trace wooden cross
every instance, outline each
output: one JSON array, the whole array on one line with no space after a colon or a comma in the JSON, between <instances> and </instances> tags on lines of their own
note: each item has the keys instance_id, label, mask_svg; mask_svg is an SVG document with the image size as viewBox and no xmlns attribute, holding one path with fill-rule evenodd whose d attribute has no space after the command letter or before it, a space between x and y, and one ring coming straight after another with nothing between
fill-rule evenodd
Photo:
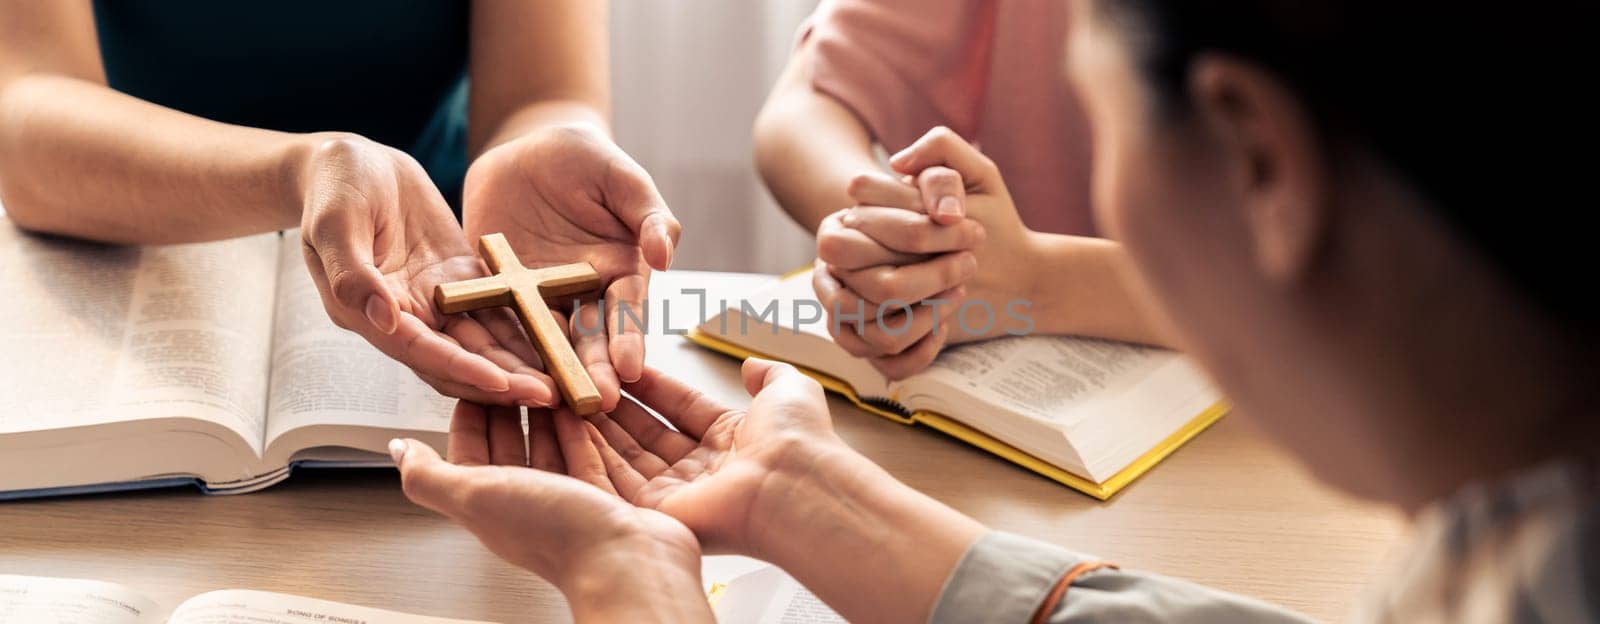
<instances>
[{"instance_id":1,"label":"wooden cross","mask_svg":"<svg viewBox=\"0 0 1600 624\"><path fill-rule=\"evenodd\" d=\"M498 232L480 237L481 255L495 275L464 281L440 284L435 289L435 301L443 313L450 314L497 306L510 306L521 322L568 404L576 414L586 415L598 412L601 402L600 395L546 303L545 298L559 298L599 289L602 285L600 276L589 263L584 262L531 269L523 266L505 237Z\"/></svg>"}]
</instances>

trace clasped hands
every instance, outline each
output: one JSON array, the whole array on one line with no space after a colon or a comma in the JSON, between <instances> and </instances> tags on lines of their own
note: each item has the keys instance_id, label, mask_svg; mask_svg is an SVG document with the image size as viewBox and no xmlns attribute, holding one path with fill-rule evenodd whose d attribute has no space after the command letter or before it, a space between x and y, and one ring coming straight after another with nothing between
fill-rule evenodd
<instances>
[{"instance_id":1,"label":"clasped hands","mask_svg":"<svg viewBox=\"0 0 1600 624\"><path fill-rule=\"evenodd\" d=\"M503 232L527 267L587 260L602 274L608 308L644 306L650 269L667 269L681 229L645 171L595 126L571 125L544 128L493 148L476 159L467 172L463 202L464 226L458 226L445 200L419 164L403 152L351 134L318 135L285 166L293 170L294 193L301 203L304 258L330 317L339 326L359 334L385 354L405 364L442 394L492 405L552 406L561 397L513 316L502 309L446 316L433 309L434 286L488 274L476 251L476 239L486 233ZM602 396L603 410L617 405L622 380L637 380L642 373L645 346L641 327L607 322L608 332L572 331L575 349ZM599 308L590 304L581 308L583 328L599 327Z\"/></svg>"},{"instance_id":2,"label":"clasped hands","mask_svg":"<svg viewBox=\"0 0 1600 624\"><path fill-rule=\"evenodd\" d=\"M1029 259L1037 257L1037 236L1024 226L995 164L954 132L940 126L891 158L889 164L898 177L882 172L866 172L853 179L847 192L857 205L829 215L819 227L812 287L830 318L829 331L836 343L854 356L864 358L891 380L903 378L925 369L946 345L973 341L1017 330L1007 307L1030 306L1038 267Z\"/></svg>"}]
</instances>

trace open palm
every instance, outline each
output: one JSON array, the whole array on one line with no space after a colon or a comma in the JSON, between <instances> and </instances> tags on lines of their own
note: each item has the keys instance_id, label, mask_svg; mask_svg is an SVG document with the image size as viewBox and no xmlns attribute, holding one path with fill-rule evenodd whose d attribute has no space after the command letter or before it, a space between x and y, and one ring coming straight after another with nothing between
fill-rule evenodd
<instances>
[{"instance_id":1,"label":"open palm","mask_svg":"<svg viewBox=\"0 0 1600 624\"><path fill-rule=\"evenodd\" d=\"M634 318L643 319L650 269L667 269L681 228L645 171L595 127L565 126L539 131L494 148L475 161L467 175L464 194L464 227L471 240L489 233L504 233L525 266L535 267L583 261L592 264L604 281L609 334L575 335L579 355L605 397L607 410L616 403L618 382L636 380L643 369L644 347L643 328L636 322L616 323L618 305L628 305ZM585 328L599 327L599 310L590 310L579 318Z\"/></svg>"},{"instance_id":2,"label":"open palm","mask_svg":"<svg viewBox=\"0 0 1600 624\"><path fill-rule=\"evenodd\" d=\"M458 404L452 419L448 463L427 445L414 441L396 441L391 447L407 498L456 520L475 534L490 551L567 589L579 570L606 558L609 552L667 554L687 567L699 567L700 546L684 525L660 512L631 505L619 499L605 475L583 467L599 465L599 458L582 421L568 411L556 416L550 409L533 409L529 419L544 434L536 437L531 459L516 408L487 408L464 401ZM540 464L572 467L577 474L570 476L536 468Z\"/></svg>"},{"instance_id":3,"label":"open palm","mask_svg":"<svg viewBox=\"0 0 1600 624\"><path fill-rule=\"evenodd\" d=\"M419 165L403 152L357 137L340 137L326 141L310 154L301 180L305 188L301 237L304 260L328 314L335 324L359 334L382 352L405 364L442 394L493 404L550 404L556 395L552 379L531 366L532 354L517 354L516 325L507 321L481 323L468 315L443 316L433 307L432 294L437 284L482 276L482 266L451 215L447 204Z\"/></svg>"},{"instance_id":4,"label":"open palm","mask_svg":"<svg viewBox=\"0 0 1600 624\"><path fill-rule=\"evenodd\" d=\"M625 387L640 402L623 401L614 412L593 417L604 466L619 495L637 505L661 511L683 522L699 537L708 551L748 552L752 542L753 512L757 498L782 490L782 475L803 473L819 450L843 445L833 433L821 387L789 365L750 358L742 368L746 389L755 397L749 410L730 409L654 369L646 369L640 380ZM669 427L650 414L639 403L655 408L673 427Z\"/></svg>"}]
</instances>

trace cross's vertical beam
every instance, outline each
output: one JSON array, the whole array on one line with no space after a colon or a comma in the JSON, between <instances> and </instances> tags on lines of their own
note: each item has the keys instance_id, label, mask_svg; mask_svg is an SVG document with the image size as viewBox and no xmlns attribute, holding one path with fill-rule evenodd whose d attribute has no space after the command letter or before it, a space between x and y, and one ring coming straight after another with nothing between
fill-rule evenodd
<instances>
[{"instance_id":1,"label":"cross's vertical beam","mask_svg":"<svg viewBox=\"0 0 1600 624\"><path fill-rule=\"evenodd\" d=\"M513 288L514 303L513 308L543 361L547 372L551 374L568 404L577 415L588 415L599 411L601 399L597 389L572 347L570 342L547 305L539 289L535 286L531 288ZM537 274L538 270L528 271Z\"/></svg>"},{"instance_id":2,"label":"cross's vertical beam","mask_svg":"<svg viewBox=\"0 0 1600 624\"><path fill-rule=\"evenodd\" d=\"M521 264L520 260L504 235L499 233L482 236L479 241L480 253L492 273L501 274L523 272L528 270Z\"/></svg>"}]
</instances>

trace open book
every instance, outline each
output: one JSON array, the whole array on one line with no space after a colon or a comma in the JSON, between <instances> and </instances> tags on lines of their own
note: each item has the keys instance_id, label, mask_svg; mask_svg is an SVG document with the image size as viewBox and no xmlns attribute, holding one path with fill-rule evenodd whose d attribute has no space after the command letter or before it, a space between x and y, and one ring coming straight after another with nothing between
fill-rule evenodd
<instances>
[{"instance_id":1,"label":"open book","mask_svg":"<svg viewBox=\"0 0 1600 624\"><path fill-rule=\"evenodd\" d=\"M248 590L217 590L194 596L175 606L170 612L148 597L124 585L100 581L0 574L0 624L319 624L342 623L383 624L488 624L482 622L415 615L286 594ZM737 577L712 585L710 593L717 621L729 624L843 624L844 620L779 568L763 563Z\"/></svg>"},{"instance_id":2,"label":"open book","mask_svg":"<svg viewBox=\"0 0 1600 624\"><path fill-rule=\"evenodd\" d=\"M294 465L391 465L384 445L395 435L413 436L442 449L451 405L402 366L329 321L303 263L297 234L267 234L214 243L155 247L115 247L26 235L0 217L0 353L0 499L194 483L211 493L251 492L286 478Z\"/></svg>"},{"instance_id":3,"label":"open book","mask_svg":"<svg viewBox=\"0 0 1600 624\"><path fill-rule=\"evenodd\" d=\"M828 321L812 291L809 270L787 277L739 302L726 302L725 311L701 323L687 337L703 346L742 358L753 355L790 362L871 412L908 424L920 423L951 435L1097 498L1108 498L1225 413L1228 407L1202 374L1187 359L1172 351L1101 340L1060 336L1011 336L946 349L927 370L892 383L865 361L851 356L830 339Z\"/></svg>"},{"instance_id":4,"label":"open book","mask_svg":"<svg viewBox=\"0 0 1600 624\"><path fill-rule=\"evenodd\" d=\"M717 621L726 624L845 624L845 620L781 568L766 563L724 583L713 584L710 592Z\"/></svg>"},{"instance_id":5,"label":"open book","mask_svg":"<svg viewBox=\"0 0 1600 624\"><path fill-rule=\"evenodd\" d=\"M70 623L75 624L311 624L347 623L382 624L486 624L479 622L413 615L290 595L248 590L218 590L195 596L176 606L169 614L151 599L123 585L99 581L4 575L0 575L0 624Z\"/></svg>"}]
</instances>

